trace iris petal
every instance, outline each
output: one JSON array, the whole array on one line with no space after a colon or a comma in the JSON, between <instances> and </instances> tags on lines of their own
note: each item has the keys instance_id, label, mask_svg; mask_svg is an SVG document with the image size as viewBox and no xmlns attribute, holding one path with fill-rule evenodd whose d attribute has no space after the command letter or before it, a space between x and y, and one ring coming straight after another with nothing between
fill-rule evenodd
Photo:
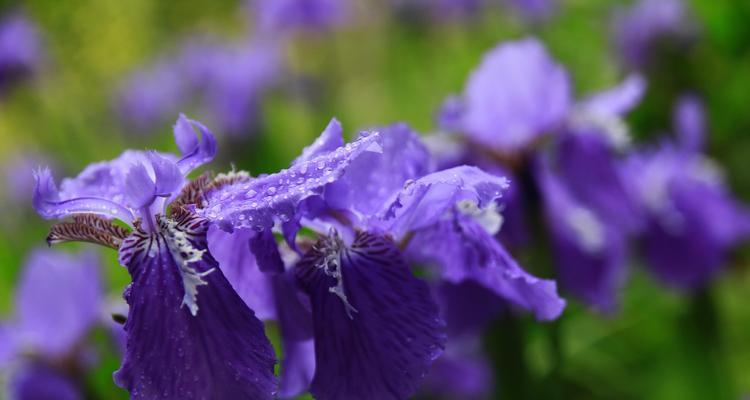
<instances>
[{"instance_id":1,"label":"iris petal","mask_svg":"<svg viewBox=\"0 0 750 400\"><path fill-rule=\"evenodd\" d=\"M310 251L298 264L297 274L299 281L311 300L315 338L316 369L310 392L318 399L402 399L413 395L432 362L439 356L445 343L444 325L426 284L413 276L394 244L382 237L360 232L351 246L340 249L338 269L343 280L344 297L357 312L352 314L340 295L332 292L338 281L323 269L332 249L317 247Z\"/></svg>"}]
</instances>

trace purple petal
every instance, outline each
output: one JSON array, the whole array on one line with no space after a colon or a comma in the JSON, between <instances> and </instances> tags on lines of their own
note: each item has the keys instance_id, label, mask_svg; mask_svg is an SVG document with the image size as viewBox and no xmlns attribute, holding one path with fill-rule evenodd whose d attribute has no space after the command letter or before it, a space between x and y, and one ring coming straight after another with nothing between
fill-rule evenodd
<instances>
[{"instance_id":1,"label":"purple petal","mask_svg":"<svg viewBox=\"0 0 750 400\"><path fill-rule=\"evenodd\" d=\"M156 196L169 197L174 193L178 193L180 189L184 184L185 178L175 163L159 155L158 153L151 151L148 155L152 167L154 171L156 188L155 189Z\"/></svg>"},{"instance_id":2,"label":"purple petal","mask_svg":"<svg viewBox=\"0 0 750 400\"><path fill-rule=\"evenodd\" d=\"M194 129L189 119L184 114L180 114L174 125L173 130L174 139L181 154L185 155L194 152L199 146L199 141Z\"/></svg>"},{"instance_id":3,"label":"purple petal","mask_svg":"<svg viewBox=\"0 0 750 400\"><path fill-rule=\"evenodd\" d=\"M263 273L280 273L284 271L284 264L281 257L274 234L269 230L264 230L260 232L256 232L254 236L250 238L249 246L252 253L255 256L258 267Z\"/></svg>"},{"instance_id":4,"label":"purple petal","mask_svg":"<svg viewBox=\"0 0 750 400\"><path fill-rule=\"evenodd\" d=\"M339 238L334 237L334 248L330 238L309 252L298 265L297 276L311 300L315 335L316 369L310 392L318 399L402 399L413 395L432 362L439 356L445 343L444 325L426 284L414 277L393 243L384 238L367 233L360 232L351 246L343 248ZM335 266L325 262L327 257L338 256L340 261ZM342 274L339 281L333 276L338 273Z\"/></svg>"},{"instance_id":5,"label":"purple petal","mask_svg":"<svg viewBox=\"0 0 750 400\"><path fill-rule=\"evenodd\" d=\"M11 398L21 400L81 400L84 398L75 384L67 377L59 373L48 367L38 363L33 363L24 366L13 375L9 384L10 388Z\"/></svg>"},{"instance_id":6,"label":"purple petal","mask_svg":"<svg viewBox=\"0 0 750 400\"><path fill-rule=\"evenodd\" d=\"M259 269L254 255L250 252L249 241L255 234L254 230L242 229L237 229L230 233L226 232L215 226L211 226L208 231L208 246L211 253L217 261L224 275L241 298L255 312L257 317L262 320L275 319L276 315L271 278Z\"/></svg>"},{"instance_id":7,"label":"purple petal","mask_svg":"<svg viewBox=\"0 0 750 400\"><path fill-rule=\"evenodd\" d=\"M593 132L581 132L568 134L561 136L556 151L557 157L556 164L559 170L560 178L576 198L594 210L611 224L622 230L631 232L638 228L642 219L632 198L628 193L626 185L620 173L620 161L604 136Z\"/></svg>"},{"instance_id":8,"label":"purple petal","mask_svg":"<svg viewBox=\"0 0 750 400\"><path fill-rule=\"evenodd\" d=\"M506 310L508 305L506 301L498 296L494 291L473 280L465 280L457 284L442 280L437 286L437 296L441 314L446 322L449 338L469 334L478 334L482 332ZM409 252L407 248L407 257Z\"/></svg>"},{"instance_id":9,"label":"purple petal","mask_svg":"<svg viewBox=\"0 0 750 400\"><path fill-rule=\"evenodd\" d=\"M125 194L128 201L134 208L139 209L149 205L153 202L156 195L156 185L143 164L135 164L130 170L127 175L125 182Z\"/></svg>"},{"instance_id":10,"label":"purple petal","mask_svg":"<svg viewBox=\"0 0 750 400\"><path fill-rule=\"evenodd\" d=\"M581 107L587 111L600 115L615 116L621 116L628 112L638 105L646 89L647 84L645 79L640 74L632 74L625 79L621 84L611 89L592 95L582 102Z\"/></svg>"},{"instance_id":11,"label":"purple petal","mask_svg":"<svg viewBox=\"0 0 750 400\"><path fill-rule=\"evenodd\" d=\"M456 284L469 280L480 284L493 292L501 298L533 312L538 320L552 320L558 318L565 306L565 301L558 296L555 282L537 278L525 272L507 252L496 238L471 217L455 211L452 219L444 219L416 232L406 250L407 256L411 262L431 264L437 266L443 280Z\"/></svg>"},{"instance_id":12,"label":"purple petal","mask_svg":"<svg viewBox=\"0 0 750 400\"><path fill-rule=\"evenodd\" d=\"M224 185L206 194L206 207L197 211L201 215L224 226L236 228L252 228L257 231L270 230L274 225L275 220L285 223L300 218L301 204L305 199L321 194L329 183L333 183L343 175L353 160L365 153L380 150L378 133L361 138L328 154L322 155L278 173L251 179L240 179L235 183Z\"/></svg>"},{"instance_id":13,"label":"purple petal","mask_svg":"<svg viewBox=\"0 0 750 400\"><path fill-rule=\"evenodd\" d=\"M120 262L128 268L133 282L126 291L125 296L130 308L125 328L127 335L127 352L121 367L115 374L116 384L129 390L133 399L170 398L238 398L271 399L277 388L273 371L275 362L273 349L264 334L263 325L232 288L213 258L206 250L207 221L189 215L185 220L172 221L164 219L160 220L161 234L152 236L138 231L125 240L120 250Z\"/></svg>"},{"instance_id":14,"label":"purple petal","mask_svg":"<svg viewBox=\"0 0 750 400\"><path fill-rule=\"evenodd\" d=\"M174 133L175 139L181 151L182 158L176 163L183 175L187 174L200 166L213 160L217 150L216 142L213 133L201 123L187 118L181 114L174 128ZM186 138L191 133L196 139L194 141ZM197 139L196 127L200 132L201 136L200 140Z\"/></svg>"},{"instance_id":15,"label":"purple petal","mask_svg":"<svg viewBox=\"0 0 750 400\"><path fill-rule=\"evenodd\" d=\"M472 341L471 338L462 337L458 339L451 339L445 352L435 363L427 376L423 387L420 392L441 398L460 399L487 399L494 385L494 376L491 364L482 355L481 349L476 340Z\"/></svg>"},{"instance_id":16,"label":"purple petal","mask_svg":"<svg viewBox=\"0 0 750 400\"><path fill-rule=\"evenodd\" d=\"M15 358L16 350L15 340L14 335L10 328L4 325L0 324L0 371L4 368Z\"/></svg>"},{"instance_id":17,"label":"purple petal","mask_svg":"<svg viewBox=\"0 0 750 400\"><path fill-rule=\"evenodd\" d=\"M336 118L332 118L331 120L319 137L310 145L305 148L302 153L291 165L295 165L309 161L314 158L324 155L336 150L338 148L344 146L343 131L341 124Z\"/></svg>"},{"instance_id":18,"label":"purple petal","mask_svg":"<svg viewBox=\"0 0 750 400\"><path fill-rule=\"evenodd\" d=\"M382 153L371 152L363 155L352 161L343 177L329 187L326 192L326 201L335 208L357 212L363 216L368 216L376 213L386 201L401 189L407 180L419 178L428 173L429 163L429 153L419 139L416 133L405 124L396 124L382 128L376 129L382 137Z\"/></svg>"},{"instance_id":19,"label":"purple petal","mask_svg":"<svg viewBox=\"0 0 750 400\"><path fill-rule=\"evenodd\" d=\"M16 299L17 309L17 321L14 330L20 346L49 357L57 357L72 352L98 320L102 304L102 289L100 285L98 269L98 261L94 255L89 253L75 256L59 251L47 249L39 249L32 252L26 263L19 285Z\"/></svg>"},{"instance_id":20,"label":"purple petal","mask_svg":"<svg viewBox=\"0 0 750 400\"><path fill-rule=\"evenodd\" d=\"M506 178L490 175L475 167L461 166L430 174L415 181L407 181L400 193L383 207L378 220L371 223L391 233L397 238L412 230L416 230L427 227L436 223L461 200L469 200L475 203L480 208L484 208L498 198L509 185Z\"/></svg>"},{"instance_id":21,"label":"purple petal","mask_svg":"<svg viewBox=\"0 0 750 400\"><path fill-rule=\"evenodd\" d=\"M75 214L87 213L101 215L110 218L116 218L131 224L135 215L127 208L119 204L102 198L90 197L82 197L65 200L60 200L60 194L57 189L49 169L42 169L35 172L35 179L36 183L32 200L33 205L38 214L47 219L60 219Z\"/></svg>"},{"instance_id":22,"label":"purple petal","mask_svg":"<svg viewBox=\"0 0 750 400\"><path fill-rule=\"evenodd\" d=\"M296 287L293 274L287 273L274 276L273 281L279 327L281 335L282 347L284 356L281 363L279 394L281 398L292 398L302 394L309 389L315 370L315 356L313 340L312 316L308 305L303 304L302 295Z\"/></svg>"},{"instance_id":23,"label":"purple petal","mask_svg":"<svg viewBox=\"0 0 750 400\"><path fill-rule=\"evenodd\" d=\"M538 172L539 187L543 197L547 222L549 229L560 281L567 290L587 303L605 312L613 311L616 306L618 293L625 277L626 259L626 235L612 216L604 217L595 210L576 200L561 181L549 171Z\"/></svg>"},{"instance_id":24,"label":"purple petal","mask_svg":"<svg viewBox=\"0 0 750 400\"><path fill-rule=\"evenodd\" d=\"M679 141L682 148L688 151L698 153L703 150L706 133L706 123L703 103L698 97L690 95L685 95L680 98L675 107L673 124L676 132L679 136Z\"/></svg>"},{"instance_id":25,"label":"purple petal","mask_svg":"<svg viewBox=\"0 0 750 400\"><path fill-rule=\"evenodd\" d=\"M471 75L466 85L465 100L464 129L471 139L496 149L510 151L525 147L532 141L564 121L568 114L572 100L568 75L564 68L554 61L540 42L532 38L502 44L486 54L481 64Z\"/></svg>"}]
</instances>

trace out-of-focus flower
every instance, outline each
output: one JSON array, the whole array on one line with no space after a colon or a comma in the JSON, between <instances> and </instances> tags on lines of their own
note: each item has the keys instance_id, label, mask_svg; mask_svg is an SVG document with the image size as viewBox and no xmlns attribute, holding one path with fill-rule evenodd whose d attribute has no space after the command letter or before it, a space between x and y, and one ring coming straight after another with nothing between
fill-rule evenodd
<instances>
[{"instance_id":1,"label":"out-of-focus flower","mask_svg":"<svg viewBox=\"0 0 750 400\"><path fill-rule=\"evenodd\" d=\"M26 208L33 192L34 182L32 171L38 166L49 162L45 157L31 152L27 153L18 152L5 161L2 169L3 173L4 184L2 190L2 200L4 204L16 207L22 204Z\"/></svg>"},{"instance_id":2,"label":"out-of-focus flower","mask_svg":"<svg viewBox=\"0 0 750 400\"><path fill-rule=\"evenodd\" d=\"M116 106L120 117L138 131L145 131L155 126L184 107L197 106L209 122L225 134L240 135L252 130L259 118L258 111L260 97L279 75L281 62L279 53L274 41L247 41L235 44L217 44L215 40L203 38L187 42L173 58L166 58L143 70L136 72L122 84L116 100Z\"/></svg>"},{"instance_id":3,"label":"out-of-focus flower","mask_svg":"<svg viewBox=\"0 0 750 400\"><path fill-rule=\"evenodd\" d=\"M43 398L78 399L82 397L76 382L72 378L90 367L86 354L85 337L98 322L102 296L98 270L98 261L92 253L73 255L46 249L39 249L32 252L25 265L17 292L15 317L0 329L0 368L10 368L9 391L12 398L21 400Z\"/></svg>"},{"instance_id":4,"label":"out-of-focus flower","mask_svg":"<svg viewBox=\"0 0 750 400\"><path fill-rule=\"evenodd\" d=\"M694 289L706 284L718 273L725 264L727 252L750 235L750 211L731 196L717 167L698 151L703 141L703 119L702 110L696 100L688 98L680 101L676 109L678 124L680 140L677 144L666 142L655 148L641 150L630 156L624 170L625 177L633 190L633 195L645 213L647 222L641 236L648 265L657 277L666 284L683 289Z\"/></svg>"},{"instance_id":5,"label":"out-of-focus flower","mask_svg":"<svg viewBox=\"0 0 750 400\"><path fill-rule=\"evenodd\" d=\"M502 44L486 54L480 65L469 77L464 94L462 129L470 138L480 144L503 152L513 152L522 150L540 136L557 128L566 120L572 104L572 97L568 75L564 68L551 58L541 43L534 39L526 39Z\"/></svg>"},{"instance_id":6,"label":"out-of-focus flower","mask_svg":"<svg viewBox=\"0 0 750 400\"><path fill-rule=\"evenodd\" d=\"M20 14L12 14L7 16L0 21L0 92L4 90L15 81L34 73L38 69L42 56L42 52L39 34L35 25L27 18Z\"/></svg>"},{"instance_id":7,"label":"out-of-focus flower","mask_svg":"<svg viewBox=\"0 0 750 400\"><path fill-rule=\"evenodd\" d=\"M690 38L694 29L693 24L689 16L683 0L640 0L629 9L619 10L615 15L613 21L613 40L623 62L632 67L638 68L646 66L651 60L658 46L668 43L678 44Z\"/></svg>"},{"instance_id":8,"label":"out-of-focus flower","mask_svg":"<svg viewBox=\"0 0 750 400\"><path fill-rule=\"evenodd\" d=\"M574 102L570 90L566 71L549 57L540 43L531 38L522 41L501 45L486 56L482 64L471 76L463 99L450 98L443 106L439 114L440 125L445 129L463 134L466 144L445 152L448 147L442 146L442 158L452 158L452 162L473 164L492 172L515 177L531 175L537 178L529 183L541 197L562 285L573 294L601 310L613 310L617 291L624 275L626 239L640 225L637 210L619 173L618 153L629 146L629 134L621 117L638 103L645 89L645 82L639 75L632 75L613 88ZM516 190L503 205L503 215L508 217L500 235L504 244L524 245L524 193ZM548 135L548 140L540 142L541 135Z\"/></svg>"},{"instance_id":9,"label":"out-of-focus flower","mask_svg":"<svg viewBox=\"0 0 750 400\"><path fill-rule=\"evenodd\" d=\"M257 13L257 20L261 30L273 32L301 30L325 30L338 26L345 22L350 11L350 2L346 0L250 0L251 8Z\"/></svg>"}]
</instances>

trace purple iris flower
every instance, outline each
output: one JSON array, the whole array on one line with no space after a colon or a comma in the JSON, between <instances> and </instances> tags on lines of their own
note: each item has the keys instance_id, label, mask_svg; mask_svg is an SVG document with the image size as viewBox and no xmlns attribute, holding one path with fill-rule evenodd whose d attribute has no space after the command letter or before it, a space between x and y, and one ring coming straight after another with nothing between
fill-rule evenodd
<instances>
[{"instance_id":1,"label":"purple iris flower","mask_svg":"<svg viewBox=\"0 0 750 400\"><path fill-rule=\"evenodd\" d=\"M0 92L18 79L32 74L38 69L42 56L40 38L36 26L22 14L12 14L0 20Z\"/></svg>"},{"instance_id":2,"label":"purple iris flower","mask_svg":"<svg viewBox=\"0 0 750 400\"><path fill-rule=\"evenodd\" d=\"M641 0L628 9L620 10L615 14L613 22L613 40L622 60L629 66L637 68L645 66L652 60L656 47L666 42L683 42L691 37L694 29L692 21L689 17L685 4L682 0Z\"/></svg>"},{"instance_id":3,"label":"purple iris flower","mask_svg":"<svg viewBox=\"0 0 750 400\"><path fill-rule=\"evenodd\" d=\"M251 7L257 14L258 23L261 29L267 31L289 31L298 29L309 30L324 30L336 27L345 22L350 6L349 2L345 0L250 0Z\"/></svg>"},{"instance_id":4,"label":"purple iris flower","mask_svg":"<svg viewBox=\"0 0 750 400\"><path fill-rule=\"evenodd\" d=\"M666 284L680 289L691 290L706 284L720 272L725 262L728 251L747 238L750 233L750 213L746 206L734 199L728 189L718 168L699 151L705 133L703 123L702 109L693 97L680 99L676 114L679 142L675 143L666 142L655 148L643 149L632 155L623 170L634 196L646 216L646 224L640 236L648 265L657 278Z\"/></svg>"},{"instance_id":5,"label":"purple iris flower","mask_svg":"<svg viewBox=\"0 0 750 400\"><path fill-rule=\"evenodd\" d=\"M126 151L115 160L90 165L76 178L63 180L58 191L48 170L38 171L33 203L39 215L52 219L72 217L72 221L53 226L48 242L87 241L118 249L120 263L128 268L133 281L123 294L130 307L125 325L127 345L124 361L114 377L117 384L129 390L133 398L171 397L206 398L271 398L276 392L275 357L261 323L226 277L232 265L220 266L210 251L217 248L217 237L208 235L210 227L235 234L251 233L241 241L251 249L259 269L273 277L274 293L295 293L296 287L280 274L285 266L271 229L278 224L291 247L296 248L295 238L302 216L313 216L326 186L340 178L355 159L377 148L378 135L370 135L335 149L325 135L292 167L279 173L253 178L240 171L211 178L206 174L190 182L185 175L213 158L216 148L212 133L201 124L181 116L175 126L175 139L182 156L153 152ZM294 329L287 334L291 341L306 337L297 313L307 312L292 296L277 296L274 307L283 328L286 320ZM396 288L397 294L412 297L415 307L429 311L429 298L399 264L393 272L406 280ZM408 370L399 372L398 377L415 377L427 361L417 356L429 350L417 348L408 359L390 359ZM405 341L410 331L401 329L402 318L381 320L382 314L366 312L368 303L362 303L363 320L367 326L391 323ZM438 323L427 313L420 317L427 324L413 327L415 335L439 335L439 331L425 328ZM321 272L323 281L335 271L313 267L311 273ZM337 319L334 311L329 315L326 307L316 320ZM366 382L354 371L348 373L353 382ZM112 218L127 223L128 228L111 223ZM377 238L379 246L392 247L385 239ZM327 371L318 362L316 377ZM298 348L301 359L306 354L304 344ZM396 262L379 252L384 258L377 262ZM342 370L328 369L339 378ZM352 249L349 260L359 259ZM313 301L313 315L319 310ZM382 343L373 338L373 347Z\"/></svg>"},{"instance_id":6,"label":"purple iris flower","mask_svg":"<svg viewBox=\"0 0 750 400\"><path fill-rule=\"evenodd\" d=\"M196 212L219 222L215 226L216 243L209 243L219 260L238 260L235 265L245 265L230 273L233 286L248 293L243 297L279 323L285 356L281 368L281 394L287 398L308 389L320 399L359 398L367 399L404 398L411 396L445 345L445 327L427 283L413 276L410 270L417 260L426 259L425 250L446 246L446 252L427 262L440 280L452 282L476 281L497 297L534 311L539 319L556 319L565 304L556 294L554 283L527 275L491 237L497 223L492 206L507 185L505 180L467 166L431 173L429 154L416 136L406 125L389 126L369 134L363 133L354 144L344 145L341 126L334 119L319 138L282 173L254 178L233 174L234 183L206 192L206 204ZM286 239L286 246L277 245L271 234L274 225ZM343 167L337 160L347 153L360 153ZM317 233L314 238L296 236L301 226ZM308 196L309 185L325 187L320 196ZM465 250L459 241L473 240Z\"/></svg>"},{"instance_id":7,"label":"purple iris flower","mask_svg":"<svg viewBox=\"0 0 750 400\"><path fill-rule=\"evenodd\" d=\"M570 93L567 71L550 58L540 43L532 38L499 46L486 55L483 62L470 78L463 99L448 98L438 116L441 128L455 133L446 137L465 142L457 147L445 138L433 141L441 159L456 163L469 163L495 173L506 170L505 176L534 175L531 191L540 194L562 285L573 294L601 310L611 310L616 303L615 294L624 277L626 238L639 227L638 207L633 203L619 170L619 153L629 145L629 137L622 116L638 104L645 89L645 81L637 75L630 76L617 86L575 102ZM508 217L507 235L500 234L503 243L523 246L524 228L523 191L510 192L503 206L503 215Z\"/></svg>"},{"instance_id":8,"label":"purple iris flower","mask_svg":"<svg viewBox=\"0 0 750 400\"><path fill-rule=\"evenodd\" d=\"M524 19L531 21L541 21L551 16L556 7L556 0L509 0L509 5L515 9Z\"/></svg>"},{"instance_id":9,"label":"purple iris flower","mask_svg":"<svg viewBox=\"0 0 750 400\"><path fill-rule=\"evenodd\" d=\"M37 249L31 253L23 270L16 297L16 316L0 328L0 373L4 369L9 371L9 397L21 400L43 398L78 399L82 398L79 388L72 377L91 366L83 353L85 337L99 321L103 295L98 273L98 260L92 252L74 255L46 249Z\"/></svg>"}]
</instances>

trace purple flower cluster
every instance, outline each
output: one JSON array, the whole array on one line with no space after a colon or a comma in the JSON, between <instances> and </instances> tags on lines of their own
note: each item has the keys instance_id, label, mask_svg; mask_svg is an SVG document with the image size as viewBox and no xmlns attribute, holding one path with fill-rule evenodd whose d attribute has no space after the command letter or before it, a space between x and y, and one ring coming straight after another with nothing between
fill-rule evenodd
<instances>
[{"instance_id":1,"label":"purple flower cluster","mask_svg":"<svg viewBox=\"0 0 750 400\"><path fill-rule=\"evenodd\" d=\"M38 213L47 219L70 219L52 227L48 242L87 241L115 249L133 280L123 294L130 308L124 326L127 343L124 360L114 376L116 383L130 392L132 398L253 398L292 397L308 390L319 399L402 399L413 395L449 342L452 349L445 368L473 368L469 336L454 334L494 317L500 307L516 306L530 311L540 320L555 320L565 307L553 281L538 279L523 270L494 236L500 228L503 194L508 190L509 180L466 165L440 170L419 138L407 125L397 124L361 133L352 143L344 143L341 125L334 119L288 168L276 173L254 177L241 170L189 179L187 174L212 159L217 149L212 133L203 125L181 115L173 130L180 155L146 151L127 151L114 160L92 164L74 178L64 179L58 189L48 168L37 171L33 203ZM277 322L283 353L279 377L274 375L276 355L264 331L262 320ZM480 390L486 382L464 385L467 390ZM426 270L422 279L412 274L417 265ZM480 297L455 295L468 288ZM471 310L471 318L455 318L462 310Z\"/></svg>"},{"instance_id":2,"label":"purple flower cluster","mask_svg":"<svg viewBox=\"0 0 750 400\"><path fill-rule=\"evenodd\" d=\"M622 117L638 103L646 87L644 79L637 75L630 76L618 86L576 102L572 97L569 76L536 39L526 39L500 45L486 54L482 62L469 78L463 96L448 98L437 117L444 132L429 139L441 165L474 164L490 171L502 170L512 179L530 176L529 190L516 193L505 202L504 215L515 238L523 237L525 211L522 206L538 198L544 213L550 246L555 256L559 279L564 289L596 308L607 311L615 308L618 289L625 279L630 240L634 238L643 244L644 255L657 276L668 283L683 288L692 288L704 284L720 269L728 250L748 235L748 210L732 199L715 168L700 152L703 146L704 117L700 101L689 96L679 102L675 112L675 124L680 137L678 144L664 143L656 149L633 147L629 142L628 131ZM513 243L501 236L504 243Z\"/></svg>"}]
</instances>

